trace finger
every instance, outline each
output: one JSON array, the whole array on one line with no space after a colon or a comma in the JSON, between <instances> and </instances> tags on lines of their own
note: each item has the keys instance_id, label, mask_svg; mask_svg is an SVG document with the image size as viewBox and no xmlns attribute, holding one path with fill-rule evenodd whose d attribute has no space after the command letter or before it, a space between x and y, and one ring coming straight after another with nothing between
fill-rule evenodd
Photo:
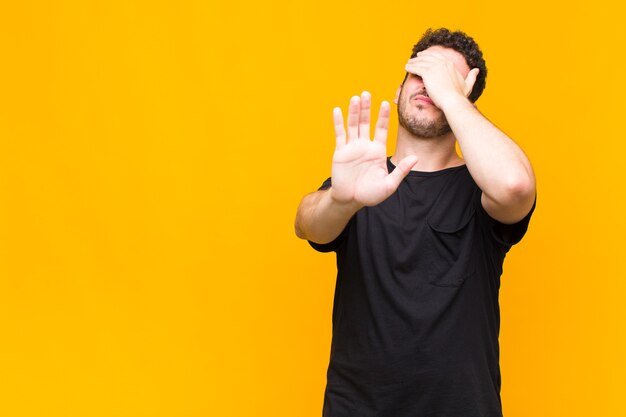
<instances>
[{"instance_id":1,"label":"finger","mask_svg":"<svg viewBox=\"0 0 626 417\"><path fill-rule=\"evenodd\" d=\"M409 155L401 160L393 171L386 178L388 189L392 191L392 192L396 190L401 182L408 174L418 161L417 156L413 155Z\"/></svg>"},{"instance_id":2,"label":"finger","mask_svg":"<svg viewBox=\"0 0 626 417\"><path fill-rule=\"evenodd\" d=\"M447 61L447 60L443 55L437 54L424 54L422 55L418 54L418 56L409 59L407 63L426 62L436 62Z\"/></svg>"},{"instance_id":3,"label":"finger","mask_svg":"<svg viewBox=\"0 0 626 417\"><path fill-rule=\"evenodd\" d=\"M412 64L408 64L405 66L405 70L410 73L416 75L421 76L425 73L428 68L428 65L423 63L414 63Z\"/></svg>"},{"instance_id":4,"label":"finger","mask_svg":"<svg viewBox=\"0 0 626 417\"><path fill-rule=\"evenodd\" d=\"M390 105L387 101L383 101L381 104L378 117L377 124L376 124L374 140L383 144L386 144L390 115Z\"/></svg>"},{"instance_id":5,"label":"finger","mask_svg":"<svg viewBox=\"0 0 626 417\"><path fill-rule=\"evenodd\" d=\"M422 58L422 57L426 58L427 57L433 57L437 59L444 60L448 60L448 58L443 54L439 52L434 51L430 51L424 50L416 54L416 58L418 57Z\"/></svg>"},{"instance_id":6,"label":"finger","mask_svg":"<svg viewBox=\"0 0 626 417\"><path fill-rule=\"evenodd\" d=\"M369 92L365 91L361 94L360 106L359 127L359 138L366 139L370 140L370 122L371 100L371 96Z\"/></svg>"},{"instance_id":7,"label":"finger","mask_svg":"<svg viewBox=\"0 0 626 417\"><path fill-rule=\"evenodd\" d=\"M473 89L473 87L475 83L479 72L479 68L473 68L468 74L468 75L465 80L466 89L465 93L466 97L470 95Z\"/></svg>"},{"instance_id":8,"label":"finger","mask_svg":"<svg viewBox=\"0 0 626 417\"><path fill-rule=\"evenodd\" d=\"M334 127L336 139L336 144L337 150L346 144L346 133L343 118L342 111L340 107L335 107L333 110L333 117Z\"/></svg>"},{"instance_id":9,"label":"finger","mask_svg":"<svg viewBox=\"0 0 626 417\"><path fill-rule=\"evenodd\" d=\"M358 129L360 106L360 98L357 96L353 96L350 101L348 113L347 130L347 138L348 142L354 139L358 139Z\"/></svg>"},{"instance_id":10,"label":"finger","mask_svg":"<svg viewBox=\"0 0 626 417\"><path fill-rule=\"evenodd\" d=\"M417 75L415 71L416 71L417 67L415 63L411 63L413 64L406 64L405 67L405 71L410 73L415 74Z\"/></svg>"}]
</instances>

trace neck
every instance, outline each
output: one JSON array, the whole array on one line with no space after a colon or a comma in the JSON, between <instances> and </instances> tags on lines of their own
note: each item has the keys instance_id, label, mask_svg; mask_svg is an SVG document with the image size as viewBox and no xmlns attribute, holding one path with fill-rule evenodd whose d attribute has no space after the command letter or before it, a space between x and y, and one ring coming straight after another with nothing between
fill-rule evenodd
<instances>
[{"instance_id":1,"label":"neck","mask_svg":"<svg viewBox=\"0 0 626 417\"><path fill-rule=\"evenodd\" d=\"M405 157L411 155L417 155L418 161L412 170L427 172L438 171L447 168L463 165L464 161L457 153L455 148L456 140L452 132L450 132L442 136L433 138L421 138L413 135L401 126L399 126L395 153L391 158L391 162L395 165Z\"/></svg>"}]
</instances>

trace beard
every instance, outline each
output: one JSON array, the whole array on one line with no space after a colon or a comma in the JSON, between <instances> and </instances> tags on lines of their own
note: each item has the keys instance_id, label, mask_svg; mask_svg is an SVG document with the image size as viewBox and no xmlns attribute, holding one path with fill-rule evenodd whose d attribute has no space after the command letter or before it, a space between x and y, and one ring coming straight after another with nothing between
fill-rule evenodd
<instances>
[{"instance_id":1,"label":"beard","mask_svg":"<svg viewBox=\"0 0 626 417\"><path fill-rule=\"evenodd\" d=\"M414 106L413 99L416 95L426 95L425 90L414 94L410 97L406 97L402 89L399 99L399 104L397 107L399 124L412 134L420 138L433 138L442 136L452 131L442 111L435 119L430 119L420 114L411 113L411 108ZM414 105L418 110L422 110L425 106L420 104Z\"/></svg>"}]
</instances>

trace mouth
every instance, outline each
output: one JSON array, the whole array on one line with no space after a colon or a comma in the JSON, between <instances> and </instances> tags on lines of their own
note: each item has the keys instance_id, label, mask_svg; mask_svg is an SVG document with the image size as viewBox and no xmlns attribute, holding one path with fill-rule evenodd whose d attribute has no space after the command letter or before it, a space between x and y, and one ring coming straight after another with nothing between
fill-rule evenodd
<instances>
[{"instance_id":1,"label":"mouth","mask_svg":"<svg viewBox=\"0 0 626 417\"><path fill-rule=\"evenodd\" d=\"M423 95L419 94L421 95L416 95L414 98L415 101L417 101L428 104L433 105L435 104L433 102L428 96L424 95Z\"/></svg>"}]
</instances>

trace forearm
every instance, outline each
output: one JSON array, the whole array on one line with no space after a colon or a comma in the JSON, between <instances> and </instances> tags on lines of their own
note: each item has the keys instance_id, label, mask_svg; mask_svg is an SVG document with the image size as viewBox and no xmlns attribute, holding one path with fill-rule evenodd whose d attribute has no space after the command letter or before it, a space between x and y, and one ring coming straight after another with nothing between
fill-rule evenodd
<instances>
[{"instance_id":1,"label":"forearm","mask_svg":"<svg viewBox=\"0 0 626 417\"><path fill-rule=\"evenodd\" d=\"M463 98L446 103L446 117L457 140L469 171L479 187L487 197L498 204L505 206L513 206L518 205L527 206L530 199L535 197L535 177L529 160L518 145L482 115L471 102Z\"/></svg>"},{"instance_id":2,"label":"forearm","mask_svg":"<svg viewBox=\"0 0 626 417\"><path fill-rule=\"evenodd\" d=\"M329 189L309 194L303 198L298 208L295 223L295 232L298 237L322 244L330 242L336 238L343 230L352 216L361 208L355 203L339 203L333 199Z\"/></svg>"}]
</instances>

